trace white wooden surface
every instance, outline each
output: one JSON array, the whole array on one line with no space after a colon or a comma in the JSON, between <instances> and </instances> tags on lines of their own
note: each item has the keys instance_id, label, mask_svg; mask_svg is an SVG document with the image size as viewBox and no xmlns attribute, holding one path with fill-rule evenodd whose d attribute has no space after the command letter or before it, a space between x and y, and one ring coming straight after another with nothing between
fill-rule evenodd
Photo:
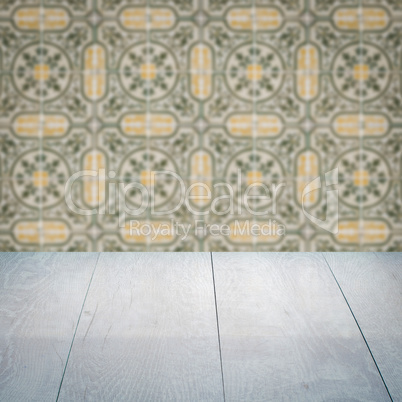
<instances>
[{"instance_id":1,"label":"white wooden surface","mask_svg":"<svg viewBox=\"0 0 402 402\"><path fill-rule=\"evenodd\" d=\"M214 295L210 257L208 253L164 254L153 253L107 254L101 255L84 308L60 394L60 400L127 401L206 401L223 400Z\"/></svg>"},{"instance_id":2,"label":"white wooden surface","mask_svg":"<svg viewBox=\"0 0 402 402\"><path fill-rule=\"evenodd\" d=\"M73 336L86 291L97 260L97 254L18 253L1 253L0 264L0 401L55 401Z\"/></svg>"},{"instance_id":3,"label":"white wooden surface","mask_svg":"<svg viewBox=\"0 0 402 402\"><path fill-rule=\"evenodd\" d=\"M60 387L60 400L175 400L198 401L223 400L222 381L212 273L210 255L205 253L177 254L156 253L132 254L102 254L95 269L98 254L44 253L0 253L0 401L55 401ZM227 401L270 401L376 401L389 400L388 394L360 331L365 337L394 401L402 400L402 253L377 253L325 254L326 262L322 254L214 253L213 257L226 397ZM342 293L343 292L358 324L351 313Z\"/></svg>"},{"instance_id":4,"label":"white wooden surface","mask_svg":"<svg viewBox=\"0 0 402 402\"><path fill-rule=\"evenodd\" d=\"M388 401L389 397L357 326L322 256L310 253L279 254L269 253L213 253L216 287L226 400L235 401Z\"/></svg>"},{"instance_id":5,"label":"white wooden surface","mask_svg":"<svg viewBox=\"0 0 402 402\"><path fill-rule=\"evenodd\" d=\"M373 257L373 253L324 253L326 258L347 299L372 352L391 395L394 401L402 401L402 253L376 253Z\"/></svg>"}]
</instances>

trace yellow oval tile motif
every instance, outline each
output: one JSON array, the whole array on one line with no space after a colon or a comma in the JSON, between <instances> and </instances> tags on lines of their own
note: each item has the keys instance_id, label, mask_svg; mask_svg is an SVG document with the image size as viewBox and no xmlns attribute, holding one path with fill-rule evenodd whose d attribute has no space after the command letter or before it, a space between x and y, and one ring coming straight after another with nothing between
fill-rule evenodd
<instances>
[{"instance_id":1,"label":"yellow oval tile motif","mask_svg":"<svg viewBox=\"0 0 402 402\"><path fill-rule=\"evenodd\" d=\"M177 123L174 117L169 114L129 114L124 116L120 123L121 128L124 134L131 136L151 136L160 137L172 135L177 128Z\"/></svg>"},{"instance_id":2,"label":"yellow oval tile motif","mask_svg":"<svg viewBox=\"0 0 402 402\"><path fill-rule=\"evenodd\" d=\"M126 223L125 227L121 228L120 231L122 238L126 243L143 245L146 244L164 244L172 242L175 238L174 229L170 221L140 221L134 220Z\"/></svg>"},{"instance_id":3,"label":"yellow oval tile motif","mask_svg":"<svg viewBox=\"0 0 402 402\"><path fill-rule=\"evenodd\" d=\"M192 155L191 162L191 177L212 177L212 159L210 155L206 152L202 151L198 151Z\"/></svg>"},{"instance_id":4,"label":"yellow oval tile motif","mask_svg":"<svg viewBox=\"0 0 402 402\"><path fill-rule=\"evenodd\" d=\"M385 242L388 238L390 234L390 231L387 223L381 220L368 220L359 222L358 220L344 220L339 222L339 229L338 233L334 235L336 240L341 243L352 244L379 244Z\"/></svg>"},{"instance_id":5,"label":"yellow oval tile motif","mask_svg":"<svg viewBox=\"0 0 402 402\"><path fill-rule=\"evenodd\" d=\"M38 29L57 31L66 29L70 23L70 17L67 11L63 8L58 7L52 8L30 7L24 7L16 10L13 16L14 23L18 29L25 30L40 30Z\"/></svg>"},{"instance_id":6,"label":"yellow oval tile motif","mask_svg":"<svg viewBox=\"0 0 402 402\"><path fill-rule=\"evenodd\" d=\"M54 220L50 221L44 221L40 222L36 221L19 221L13 228L13 234L18 243L35 245L38 244L52 245L61 244L67 241L70 235L70 230L66 223L60 220Z\"/></svg>"},{"instance_id":7,"label":"yellow oval tile motif","mask_svg":"<svg viewBox=\"0 0 402 402\"><path fill-rule=\"evenodd\" d=\"M68 120L65 116L57 114L48 115L28 114L23 114L16 117L12 123L12 127L16 135L20 137L60 137L66 134L69 128L70 124Z\"/></svg>"},{"instance_id":8,"label":"yellow oval tile motif","mask_svg":"<svg viewBox=\"0 0 402 402\"><path fill-rule=\"evenodd\" d=\"M319 190L312 191L306 194L302 200L304 188L312 181L319 176L319 162L318 157L315 152L309 151L305 151L298 156L297 161L297 179L296 183L297 189L297 199L300 204L306 206L312 206L318 201L319 197Z\"/></svg>"},{"instance_id":9,"label":"yellow oval tile motif","mask_svg":"<svg viewBox=\"0 0 402 402\"><path fill-rule=\"evenodd\" d=\"M127 7L120 14L119 18L123 27L129 30L142 30L146 29L163 30L167 30L174 26L176 21L176 17L172 10L168 8L163 8Z\"/></svg>"},{"instance_id":10,"label":"yellow oval tile motif","mask_svg":"<svg viewBox=\"0 0 402 402\"><path fill-rule=\"evenodd\" d=\"M279 135L282 131L284 126L282 120L278 116L266 114L267 115L238 114L230 116L226 122L226 126L230 134L237 137L250 137L254 135L257 137L273 137Z\"/></svg>"},{"instance_id":11,"label":"yellow oval tile motif","mask_svg":"<svg viewBox=\"0 0 402 402\"><path fill-rule=\"evenodd\" d=\"M265 7L245 8L239 7L237 8L231 8L226 15L226 20L230 28L234 30L252 30L269 31L279 29L283 22L282 15L278 9L271 7Z\"/></svg>"},{"instance_id":12,"label":"yellow oval tile motif","mask_svg":"<svg viewBox=\"0 0 402 402\"><path fill-rule=\"evenodd\" d=\"M192 155L191 160L191 184L198 183L193 188L190 194L192 198L191 200L195 205L199 207L203 207L207 205L211 202L211 199L208 199L208 191L207 186L211 192L212 190L213 166L213 162L211 156L206 152L202 151L198 151Z\"/></svg>"},{"instance_id":13,"label":"yellow oval tile motif","mask_svg":"<svg viewBox=\"0 0 402 402\"><path fill-rule=\"evenodd\" d=\"M304 100L310 100L314 98L318 95L319 79L319 57L317 48L313 45L306 45L299 48L297 55L297 64L298 68L297 75L297 91L299 96Z\"/></svg>"},{"instance_id":14,"label":"yellow oval tile motif","mask_svg":"<svg viewBox=\"0 0 402 402\"><path fill-rule=\"evenodd\" d=\"M369 115L349 114L340 114L332 122L333 129L336 134L343 137L359 137L360 135L365 136L383 136L389 130L389 121L384 115L378 114Z\"/></svg>"},{"instance_id":15,"label":"yellow oval tile motif","mask_svg":"<svg viewBox=\"0 0 402 402\"><path fill-rule=\"evenodd\" d=\"M248 245L253 244L265 244L278 242L281 238L279 225L276 221L268 222L257 222L251 219L252 220L240 220L232 221L229 225L229 234L228 238L230 242L238 244L244 244Z\"/></svg>"},{"instance_id":16,"label":"yellow oval tile motif","mask_svg":"<svg viewBox=\"0 0 402 402\"><path fill-rule=\"evenodd\" d=\"M100 98L105 94L106 86L106 70L105 51L102 46L96 45L92 45L86 49L85 54L85 64L84 83L84 87L85 95L92 100L96 100Z\"/></svg>"},{"instance_id":17,"label":"yellow oval tile motif","mask_svg":"<svg viewBox=\"0 0 402 402\"><path fill-rule=\"evenodd\" d=\"M391 21L388 13L385 9L378 7L365 7L361 8L355 7L343 7L336 10L333 15L333 20L336 27L341 30L353 30L376 31L385 29Z\"/></svg>"},{"instance_id":18,"label":"yellow oval tile motif","mask_svg":"<svg viewBox=\"0 0 402 402\"><path fill-rule=\"evenodd\" d=\"M198 99L203 100L207 98L211 95L212 87L212 72L213 68L212 63L212 56L211 51L209 47L205 45L197 45L192 49L191 54L191 89L193 96Z\"/></svg>"},{"instance_id":19,"label":"yellow oval tile motif","mask_svg":"<svg viewBox=\"0 0 402 402\"><path fill-rule=\"evenodd\" d=\"M83 166L84 170L88 170L97 172L99 176L84 176L83 180L84 190L83 194L85 203L92 207L97 207L105 201L106 187L105 181L106 159L104 153L98 150L94 150L86 153L85 157L84 155Z\"/></svg>"}]
</instances>

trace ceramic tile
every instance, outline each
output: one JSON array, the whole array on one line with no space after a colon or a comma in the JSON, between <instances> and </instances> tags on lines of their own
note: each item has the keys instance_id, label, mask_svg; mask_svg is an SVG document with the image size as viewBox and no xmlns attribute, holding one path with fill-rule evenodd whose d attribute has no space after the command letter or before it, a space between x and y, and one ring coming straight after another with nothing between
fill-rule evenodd
<instances>
[{"instance_id":1,"label":"ceramic tile","mask_svg":"<svg viewBox=\"0 0 402 402\"><path fill-rule=\"evenodd\" d=\"M401 33L402 5L396 0L7 0L0 4L0 250L113 251L400 251L402 246L402 38Z\"/></svg>"}]
</instances>

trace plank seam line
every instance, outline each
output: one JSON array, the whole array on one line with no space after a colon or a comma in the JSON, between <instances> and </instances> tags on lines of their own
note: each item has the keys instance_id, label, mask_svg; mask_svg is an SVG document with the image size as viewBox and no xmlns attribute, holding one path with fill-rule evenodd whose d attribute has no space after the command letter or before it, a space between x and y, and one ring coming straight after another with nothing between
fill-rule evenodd
<instances>
[{"instance_id":1,"label":"plank seam line","mask_svg":"<svg viewBox=\"0 0 402 402\"><path fill-rule=\"evenodd\" d=\"M215 310L216 314L217 332L218 338L219 354L220 358L221 374L222 382L223 398L224 402L226 401L225 394L224 376L223 371L223 367L222 356L221 347L220 334L219 325L218 310L217 306L216 289L215 282L214 269L212 252L210 252L211 262L212 273L213 285L214 292Z\"/></svg>"},{"instance_id":2,"label":"plank seam line","mask_svg":"<svg viewBox=\"0 0 402 402\"><path fill-rule=\"evenodd\" d=\"M346 297L339 283L324 254L322 253L321 253L334 279L347 305L357 326L364 341L369 352L378 372L387 392L390 399L393 402L393 399L387 386L384 378L381 372L372 352L367 341L359 324Z\"/></svg>"},{"instance_id":3,"label":"plank seam line","mask_svg":"<svg viewBox=\"0 0 402 402\"><path fill-rule=\"evenodd\" d=\"M59 398L64 378L72 349L75 339L77 331L79 325L83 310L92 281L95 272L101 253L98 253L98 256L92 272L92 273L87 289L82 305L73 336L70 346L62 376L57 395L56 402L60 399Z\"/></svg>"}]
</instances>

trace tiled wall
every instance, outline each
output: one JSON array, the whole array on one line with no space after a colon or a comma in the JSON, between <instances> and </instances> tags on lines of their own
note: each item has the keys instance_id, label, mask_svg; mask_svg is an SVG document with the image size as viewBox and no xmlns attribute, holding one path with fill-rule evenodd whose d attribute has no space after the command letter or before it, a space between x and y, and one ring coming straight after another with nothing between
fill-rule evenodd
<instances>
[{"instance_id":1,"label":"tiled wall","mask_svg":"<svg viewBox=\"0 0 402 402\"><path fill-rule=\"evenodd\" d=\"M139 250L285 251L402 250L401 156L402 152L402 3L398 0L22 0L0 0L0 141L1 163L0 250L134 251ZM224 185L213 189L215 183L228 183L233 187L234 198L219 201L214 211L198 186L192 194L199 195L166 216L157 216L148 208L138 216L120 218L113 191L120 183L140 183L153 192L158 210L176 207L182 188L172 176L151 177L150 171L171 170L181 177L186 188L199 180L212 189L212 199L230 194ZM304 187L316 177L321 177L321 187L303 198L307 213L323 221L331 214L327 207L327 188L339 190L338 230L332 232L313 222L303 211L301 201ZM260 216L249 212L237 198L251 183L282 183L274 210L273 201L253 199L253 211L268 211ZM286 234L212 233L210 225L234 227L235 222L286 227ZM128 220L138 220L138 228L164 226L171 229L159 234L129 233ZM134 187L125 195L130 208L138 207L142 194ZM66 190L66 181L75 173L85 170L100 172L97 176L79 176L70 190ZM338 184L326 186L325 173L338 169ZM66 202L66 193L84 213L71 209ZM177 224L190 228L186 237ZM188 209L204 213L198 217ZM238 170L243 177L238 183Z\"/></svg>"}]
</instances>

